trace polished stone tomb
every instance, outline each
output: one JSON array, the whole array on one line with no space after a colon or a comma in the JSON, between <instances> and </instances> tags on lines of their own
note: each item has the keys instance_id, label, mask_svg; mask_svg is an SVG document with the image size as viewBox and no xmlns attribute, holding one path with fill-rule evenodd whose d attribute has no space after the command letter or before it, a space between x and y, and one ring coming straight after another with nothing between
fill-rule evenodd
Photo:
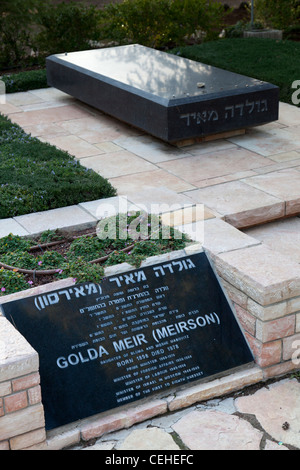
<instances>
[{"instance_id":1,"label":"polished stone tomb","mask_svg":"<svg viewBox=\"0 0 300 470\"><path fill-rule=\"evenodd\" d=\"M47 72L48 84L100 110L163 140L172 143L188 139L201 138L210 135L234 131L278 120L279 89L274 85L167 53L138 45L130 45L109 48L53 55L47 58Z\"/></svg>"},{"instance_id":2,"label":"polished stone tomb","mask_svg":"<svg viewBox=\"0 0 300 470\"><path fill-rule=\"evenodd\" d=\"M3 304L2 309L5 316L20 332L39 354L42 398L45 411L46 429L52 429L137 400L202 379L224 375L235 369L252 364L253 357L227 297L205 253L199 253L194 255L108 277L99 284L85 283L43 294Z\"/></svg>"}]
</instances>

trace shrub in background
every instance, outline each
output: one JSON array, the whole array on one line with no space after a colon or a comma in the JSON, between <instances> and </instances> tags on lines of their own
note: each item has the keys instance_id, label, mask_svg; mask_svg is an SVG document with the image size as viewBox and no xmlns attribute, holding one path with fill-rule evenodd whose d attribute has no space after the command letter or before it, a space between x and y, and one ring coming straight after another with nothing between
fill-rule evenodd
<instances>
[{"instance_id":1,"label":"shrub in background","mask_svg":"<svg viewBox=\"0 0 300 470\"><path fill-rule=\"evenodd\" d=\"M126 0L121 3L107 5L103 11L102 16L102 30L101 35L102 39L108 39L113 40L119 43L138 43L149 47L158 48L167 48L171 46L183 44L189 36L201 31L200 37L208 40L217 38L222 29L225 11L223 6L219 3L215 3L210 0Z\"/></svg>"},{"instance_id":2,"label":"shrub in background","mask_svg":"<svg viewBox=\"0 0 300 470\"><path fill-rule=\"evenodd\" d=\"M191 36L203 40L215 39L222 30L225 9L223 5L212 0L131 0L105 5L102 9L80 2L61 3L53 5L51 1L47 2L43 0L1 0L0 9L0 69L40 64L44 65L46 55L90 49L98 46L99 40L112 40L120 44L134 42L155 48L165 48L182 44Z\"/></svg>"},{"instance_id":3,"label":"shrub in background","mask_svg":"<svg viewBox=\"0 0 300 470\"><path fill-rule=\"evenodd\" d=\"M181 26L182 34L179 39L183 39L187 36L193 35L198 32L203 33L198 37L205 40L212 40L217 39L222 30L225 15L230 13L230 9L226 10L222 4L218 2L214 2L210 0L173 0L172 5L173 19Z\"/></svg>"},{"instance_id":4,"label":"shrub in background","mask_svg":"<svg viewBox=\"0 0 300 470\"><path fill-rule=\"evenodd\" d=\"M171 25L170 19L170 2L167 0L125 0L123 3L117 4L112 3L107 5L103 12L102 23L102 39L109 39L115 41L120 44L132 43L136 43L151 47L160 47L164 44L170 41L170 38L174 32L175 27Z\"/></svg>"},{"instance_id":5,"label":"shrub in background","mask_svg":"<svg viewBox=\"0 0 300 470\"><path fill-rule=\"evenodd\" d=\"M294 26L291 26L285 29L283 37L284 39L291 40L299 41L300 39L300 24ZM300 23L300 21L298 22Z\"/></svg>"},{"instance_id":6,"label":"shrub in background","mask_svg":"<svg viewBox=\"0 0 300 470\"><path fill-rule=\"evenodd\" d=\"M35 21L35 17L40 0L1 0L0 5L0 64L1 68L5 67L9 67L17 65L22 65L30 56L32 44L32 26Z\"/></svg>"},{"instance_id":7,"label":"shrub in background","mask_svg":"<svg viewBox=\"0 0 300 470\"><path fill-rule=\"evenodd\" d=\"M266 26L284 30L289 27L299 24L300 18L300 0L255 0L255 14L257 18L264 22Z\"/></svg>"},{"instance_id":8,"label":"shrub in background","mask_svg":"<svg viewBox=\"0 0 300 470\"><path fill-rule=\"evenodd\" d=\"M40 55L44 56L50 54L74 51L90 49L93 45L93 41L97 41L100 34L99 18L101 11L94 6L87 6L82 3L63 3L51 6L51 2L44 2L38 9L37 21L40 28L40 31L35 38L35 45Z\"/></svg>"},{"instance_id":9,"label":"shrub in background","mask_svg":"<svg viewBox=\"0 0 300 470\"><path fill-rule=\"evenodd\" d=\"M262 23L257 21L253 23L254 24L247 22L243 21L239 21L234 25L228 26L225 30L225 37L228 38L242 38L244 34L244 31L249 31L253 29L257 31L258 30L263 30L264 28L263 24Z\"/></svg>"},{"instance_id":10,"label":"shrub in background","mask_svg":"<svg viewBox=\"0 0 300 470\"><path fill-rule=\"evenodd\" d=\"M99 37L99 20L100 10L95 7L80 2L62 3L53 5L51 1L37 0L1 0L0 5L0 65L1 69L44 63L45 57L53 53L90 49L93 45L93 41L97 41Z\"/></svg>"}]
</instances>

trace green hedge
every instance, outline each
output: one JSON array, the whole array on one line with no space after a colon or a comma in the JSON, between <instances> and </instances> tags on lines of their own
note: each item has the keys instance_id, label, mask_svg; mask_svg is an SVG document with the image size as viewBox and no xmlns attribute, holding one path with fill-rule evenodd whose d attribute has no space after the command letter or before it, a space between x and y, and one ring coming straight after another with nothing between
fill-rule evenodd
<instances>
[{"instance_id":1,"label":"green hedge","mask_svg":"<svg viewBox=\"0 0 300 470\"><path fill-rule=\"evenodd\" d=\"M117 192L108 181L93 171L85 168L70 155L46 143L43 143L27 134L18 126L12 123L5 117L0 114L0 219L12 217L19 215L77 204L82 202L115 196Z\"/></svg>"},{"instance_id":2,"label":"green hedge","mask_svg":"<svg viewBox=\"0 0 300 470\"><path fill-rule=\"evenodd\" d=\"M39 70L34 70L12 74L5 75L0 79L5 83L6 93L22 92L35 89L46 88L48 87L47 80L46 69L41 69Z\"/></svg>"}]
</instances>

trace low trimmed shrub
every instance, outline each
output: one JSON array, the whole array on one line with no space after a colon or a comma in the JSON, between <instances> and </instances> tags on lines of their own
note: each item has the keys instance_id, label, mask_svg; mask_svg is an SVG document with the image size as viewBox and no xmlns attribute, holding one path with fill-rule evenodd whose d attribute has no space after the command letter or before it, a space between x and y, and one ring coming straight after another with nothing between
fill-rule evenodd
<instances>
[{"instance_id":1,"label":"low trimmed shrub","mask_svg":"<svg viewBox=\"0 0 300 470\"><path fill-rule=\"evenodd\" d=\"M259 22L254 22L253 25L251 23L243 21L239 21L234 25L230 26L225 29L225 37L228 38L243 38L244 34L244 31L248 31L252 29L252 28L256 30L263 30L264 28L263 24Z\"/></svg>"},{"instance_id":2,"label":"low trimmed shrub","mask_svg":"<svg viewBox=\"0 0 300 470\"><path fill-rule=\"evenodd\" d=\"M34 70L13 74L5 75L0 79L5 83L6 89L6 93L10 93L21 92L35 89L46 88L48 87L47 80L46 69L42 69L40 70Z\"/></svg>"},{"instance_id":3,"label":"low trimmed shrub","mask_svg":"<svg viewBox=\"0 0 300 470\"><path fill-rule=\"evenodd\" d=\"M12 123L6 118L0 114L0 218L6 218L29 213L63 207L87 201L114 196L117 192L108 181L93 171L84 167L69 154L49 144L41 142L27 134L18 126Z\"/></svg>"}]
</instances>

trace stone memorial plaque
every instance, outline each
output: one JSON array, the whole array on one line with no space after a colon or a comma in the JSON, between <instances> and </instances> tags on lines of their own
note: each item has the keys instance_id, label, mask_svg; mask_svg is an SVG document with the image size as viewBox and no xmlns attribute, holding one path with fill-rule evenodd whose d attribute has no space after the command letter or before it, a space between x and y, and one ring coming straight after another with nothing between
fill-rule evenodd
<instances>
[{"instance_id":1,"label":"stone memorial plaque","mask_svg":"<svg viewBox=\"0 0 300 470\"><path fill-rule=\"evenodd\" d=\"M271 84L167 53L136 44L132 45L53 55L47 58L47 70L48 84L104 112L168 142L172 142L242 129L278 120L279 88Z\"/></svg>"},{"instance_id":2,"label":"stone memorial plaque","mask_svg":"<svg viewBox=\"0 0 300 470\"><path fill-rule=\"evenodd\" d=\"M194 255L108 277L100 284L86 283L7 303L2 305L3 313L39 354L42 398L47 430L94 415L166 390L209 377L223 375L233 369L253 362L253 357L230 304L205 253Z\"/></svg>"}]
</instances>

